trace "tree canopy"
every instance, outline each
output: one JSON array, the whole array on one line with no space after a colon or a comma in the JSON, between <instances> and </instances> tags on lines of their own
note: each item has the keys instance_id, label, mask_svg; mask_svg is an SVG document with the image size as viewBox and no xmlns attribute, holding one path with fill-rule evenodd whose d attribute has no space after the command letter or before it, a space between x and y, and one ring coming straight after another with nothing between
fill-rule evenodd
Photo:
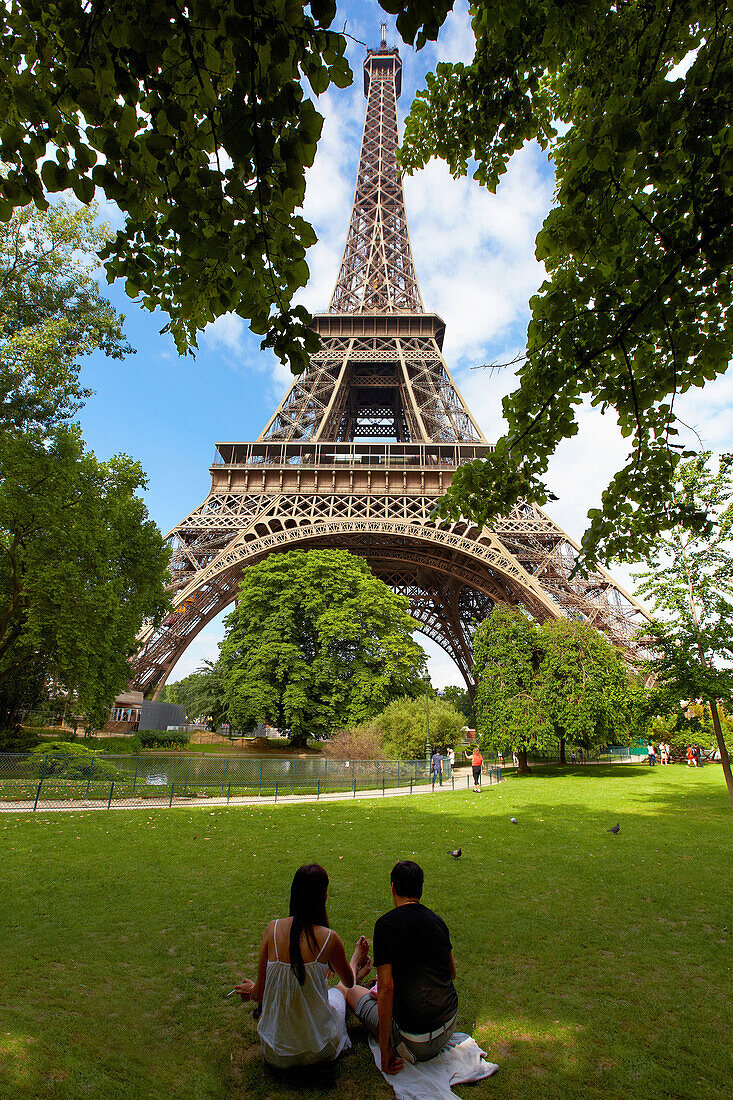
<instances>
[{"instance_id":1,"label":"tree canopy","mask_svg":"<svg viewBox=\"0 0 733 1100\"><path fill-rule=\"evenodd\" d=\"M621 653L590 625L562 618L538 625L519 610L498 604L476 632L473 671L478 683L476 697L477 731L482 746L493 751L508 749L518 752L521 772L527 771L527 753L548 754L560 750L560 759L563 764L565 743L591 750L610 741L628 742L633 728L636 701L633 685Z\"/></svg>"},{"instance_id":2,"label":"tree canopy","mask_svg":"<svg viewBox=\"0 0 733 1100\"><path fill-rule=\"evenodd\" d=\"M508 513L520 497L543 503L549 496L544 479L549 459L560 441L578 432L577 409L584 400L615 415L629 444L629 457L603 494L602 508L592 508L582 546L588 560L613 557L638 558L655 545L657 531L680 521L693 529L704 521L672 488L679 447L675 397L719 376L728 366L733 350L731 318L733 223L730 214L733 166L730 120L733 113L733 18L728 8L710 0L646 0L613 5L594 0L570 8L560 0L519 0L510 4L473 0L471 11L477 51L471 65L440 63L408 115L401 161L411 171L436 155L446 160L455 176L472 170L475 178L494 191L513 153L534 139L548 152L556 170L556 200L536 240L548 276L533 300L518 389L503 401L508 428L490 456L459 469L437 514L450 519L462 514L479 522Z\"/></svg>"},{"instance_id":3,"label":"tree canopy","mask_svg":"<svg viewBox=\"0 0 733 1100\"><path fill-rule=\"evenodd\" d=\"M115 693L130 681L129 657L133 654L137 633L144 618L160 618L168 605L164 590L169 552L137 492L146 485L140 465L121 455L103 463L86 451L77 428L60 427L48 438L37 432L6 434L0 443L0 687L12 701L14 679L27 680L29 663L60 681L96 725L104 721ZM0 716L10 722L11 713Z\"/></svg>"},{"instance_id":4,"label":"tree canopy","mask_svg":"<svg viewBox=\"0 0 733 1100\"><path fill-rule=\"evenodd\" d=\"M122 335L121 320L100 293L94 279L91 256L106 236L106 229L94 226L95 208L76 210L61 203L43 213L31 210L17 211L0 230L0 725L14 722L19 710L36 704L49 678L59 681L96 723L104 720L115 693L129 681L128 662L143 618L157 619L168 605L163 588L169 554L138 493L146 485L141 467L123 454L101 463L85 449L79 428L70 422L84 395L78 384L79 357L98 348L117 358L128 350Z\"/></svg>"},{"instance_id":5,"label":"tree canopy","mask_svg":"<svg viewBox=\"0 0 733 1100\"><path fill-rule=\"evenodd\" d=\"M527 755L529 751L544 753L553 751L556 746L554 729L548 712L539 674L541 650L537 625L517 609L497 604L475 633L473 674L477 681L475 704L478 737L482 748L498 751L508 748L519 753L521 772L527 772Z\"/></svg>"},{"instance_id":6,"label":"tree canopy","mask_svg":"<svg viewBox=\"0 0 733 1100\"><path fill-rule=\"evenodd\" d=\"M639 573L639 592L651 600L657 618L644 630L645 642L653 654L648 667L656 682L655 705L664 712L672 712L701 699L708 704L733 807L733 779L718 709L720 702L730 711L733 687L733 455L721 456L715 468L709 451L701 455L678 466L670 510L673 515L683 511L699 511L707 520L706 533L678 523L666 534L659 534L652 552L648 555L648 569Z\"/></svg>"},{"instance_id":7,"label":"tree canopy","mask_svg":"<svg viewBox=\"0 0 733 1100\"><path fill-rule=\"evenodd\" d=\"M396 594L373 575L365 561L346 552L337 550L296 550L273 555L247 569L240 586L236 607L225 621L227 633L221 647L219 664L224 688L224 699L231 724L244 734L263 721L290 730L294 740L327 736L338 726L358 725L382 709L391 699L421 690L425 654L411 636L416 626L408 612L408 599Z\"/></svg>"},{"instance_id":8,"label":"tree canopy","mask_svg":"<svg viewBox=\"0 0 733 1100\"><path fill-rule=\"evenodd\" d=\"M624 663L622 653L591 625L568 619L555 619L544 622L538 632L541 651L539 679L547 713L560 743L560 762L565 764L564 751L566 742L589 751L611 742L626 743L630 740L633 720L633 701L629 672Z\"/></svg>"}]
</instances>

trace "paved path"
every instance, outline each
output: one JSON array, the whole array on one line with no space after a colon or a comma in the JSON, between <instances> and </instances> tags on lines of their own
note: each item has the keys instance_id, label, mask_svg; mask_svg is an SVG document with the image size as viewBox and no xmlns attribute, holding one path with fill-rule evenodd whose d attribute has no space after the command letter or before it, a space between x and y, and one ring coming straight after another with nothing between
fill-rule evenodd
<instances>
[{"instance_id":1,"label":"paved path","mask_svg":"<svg viewBox=\"0 0 733 1100\"><path fill-rule=\"evenodd\" d=\"M273 797L241 797L183 798L175 797L170 808L167 797L159 800L131 798L112 802L110 806L103 800L80 800L64 802L39 802L36 812L50 812L95 811L164 808L206 809L211 807L274 806L321 802L331 802L400 797L412 795L436 795L471 789L472 781L470 776L459 775L445 781L442 787L436 785L434 789L428 784L400 787L388 787L353 791L349 790L316 795L292 795ZM0 803L0 812L33 813L33 805L27 801ZM497 784L489 784L485 776L484 793Z\"/></svg>"}]
</instances>

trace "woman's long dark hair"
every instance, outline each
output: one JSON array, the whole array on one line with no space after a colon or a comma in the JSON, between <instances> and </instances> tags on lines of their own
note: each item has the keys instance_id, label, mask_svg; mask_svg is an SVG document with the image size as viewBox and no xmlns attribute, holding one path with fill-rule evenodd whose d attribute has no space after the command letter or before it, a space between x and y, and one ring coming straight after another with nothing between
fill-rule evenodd
<instances>
[{"instance_id":1,"label":"woman's long dark hair","mask_svg":"<svg viewBox=\"0 0 733 1100\"><path fill-rule=\"evenodd\" d=\"M301 986L305 980L305 968L300 945L301 934L305 931L306 938L314 953L317 949L317 943L314 932L314 926L319 925L329 927L326 911L326 896L329 880L325 869L316 863L300 866L295 875L291 886L289 915L293 918L290 931L289 950L291 967Z\"/></svg>"}]
</instances>

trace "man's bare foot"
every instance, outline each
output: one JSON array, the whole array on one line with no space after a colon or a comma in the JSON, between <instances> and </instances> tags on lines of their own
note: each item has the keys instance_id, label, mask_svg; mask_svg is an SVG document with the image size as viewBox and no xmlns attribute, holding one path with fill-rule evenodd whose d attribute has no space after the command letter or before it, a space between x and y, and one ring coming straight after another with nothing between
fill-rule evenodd
<instances>
[{"instance_id":1,"label":"man's bare foot","mask_svg":"<svg viewBox=\"0 0 733 1100\"><path fill-rule=\"evenodd\" d=\"M368 942L364 936L360 936L356 944L354 952L350 961L351 968L357 985L371 971L371 961L368 954L369 948Z\"/></svg>"}]
</instances>

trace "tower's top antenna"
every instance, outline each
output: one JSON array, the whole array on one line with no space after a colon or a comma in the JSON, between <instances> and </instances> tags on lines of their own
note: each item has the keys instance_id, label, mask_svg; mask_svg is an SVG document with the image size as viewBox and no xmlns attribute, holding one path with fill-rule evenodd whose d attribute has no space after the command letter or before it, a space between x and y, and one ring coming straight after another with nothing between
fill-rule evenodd
<instances>
[{"instance_id":1,"label":"tower's top antenna","mask_svg":"<svg viewBox=\"0 0 733 1100\"><path fill-rule=\"evenodd\" d=\"M386 40L387 30L387 23L382 21L381 26L381 48L385 49L387 44Z\"/></svg>"}]
</instances>

